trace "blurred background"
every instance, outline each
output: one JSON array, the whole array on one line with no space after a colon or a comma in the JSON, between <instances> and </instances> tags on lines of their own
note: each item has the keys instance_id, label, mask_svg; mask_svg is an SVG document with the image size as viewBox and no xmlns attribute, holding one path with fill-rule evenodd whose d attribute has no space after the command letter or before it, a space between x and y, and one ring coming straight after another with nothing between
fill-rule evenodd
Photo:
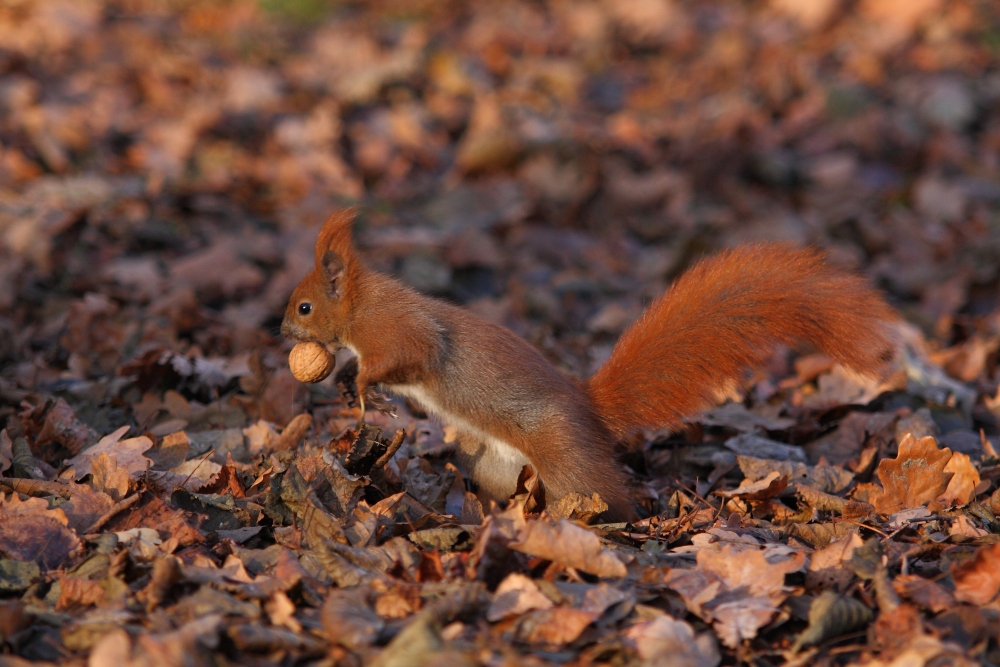
<instances>
[{"instance_id":1,"label":"blurred background","mask_svg":"<svg viewBox=\"0 0 1000 667\"><path fill-rule=\"evenodd\" d=\"M287 343L275 338L287 295L310 267L317 226L340 205L361 204L358 239L368 260L421 290L457 301L525 336L565 370L586 375L605 357L622 329L691 261L715 249L758 238L827 247L834 260L864 271L924 334L946 371L992 397L1000 335L1000 4L984 0L798 0L681 2L672 0L433 1L213 0L2 0L0 9L0 416L13 413L29 388L68 386L138 372L168 352L220 360L202 380L218 388L247 369L282 369ZM279 405L264 415L283 424L298 408ZM302 392L286 377L285 394Z\"/></svg>"}]
</instances>

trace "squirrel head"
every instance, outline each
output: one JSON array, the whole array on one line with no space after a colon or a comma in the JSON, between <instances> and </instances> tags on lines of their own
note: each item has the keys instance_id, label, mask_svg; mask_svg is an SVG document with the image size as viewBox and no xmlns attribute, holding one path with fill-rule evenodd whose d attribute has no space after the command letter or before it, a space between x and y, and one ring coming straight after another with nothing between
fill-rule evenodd
<instances>
[{"instance_id":1,"label":"squirrel head","mask_svg":"<svg viewBox=\"0 0 1000 667\"><path fill-rule=\"evenodd\" d=\"M313 341L338 349L344 346L345 334L350 325L351 303L361 264L354 249L352 239L352 228L356 210L350 207L335 213L327 220L319 234L315 248L315 266L293 291L286 309L280 332L288 338L298 341Z\"/></svg>"}]
</instances>

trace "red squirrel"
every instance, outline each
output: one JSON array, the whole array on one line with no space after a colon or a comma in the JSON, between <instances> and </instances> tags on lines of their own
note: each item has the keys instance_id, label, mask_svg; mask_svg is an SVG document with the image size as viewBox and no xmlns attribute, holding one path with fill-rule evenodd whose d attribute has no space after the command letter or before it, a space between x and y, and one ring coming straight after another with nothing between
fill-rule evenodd
<instances>
[{"instance_id":1,"label":"red squirrel","mask_svg":"<svg viewBox=\"0 0 1000 667\"><path fill-rule=\"evenodd\" d=\"M870 374L884 366L892 349L889 323L895 316L880 295L859 277L826 265L820 252L777 244L745 245L700 261L675 281L620 338L609 358L591 378L582 381L557 370L539 351L510 331L457 306L421 294L393 278L366 267L352 243L353 209L334 214L321 229L315 248L315 266L292 293L280 331L291 340L317 342L333 352L346 346L358 357L358 396L375 383L398 395L408 397L459 430L459 462L487 495L500 500L511 497L524 464L534 467L550 501L575 491L589 496L596 491L609 507L606 520L626 520L635 516L615 454L616 444L636 428L677 427L684 419L711 405L715 396L766 363L777 345L810 344L855 370Z\"/></svg>"}]
</instances>

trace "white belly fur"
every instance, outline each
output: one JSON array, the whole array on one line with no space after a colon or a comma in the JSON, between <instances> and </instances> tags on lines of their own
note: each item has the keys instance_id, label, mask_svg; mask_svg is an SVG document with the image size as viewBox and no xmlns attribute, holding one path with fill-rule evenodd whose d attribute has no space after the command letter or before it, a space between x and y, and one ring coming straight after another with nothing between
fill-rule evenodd
<instances>
[{"instance_id":1,"label":"white belly fur","mask_svg":"<svg viewBox=\"0 0 1000 667\"><path fill-rule=\"evenodd\" d=\"M408 397L424 407L427 411L436 415L446 423L455 427L460 431L474 437L491 450L487 458L517 470L530 462L524 454L512 445L481 430L458 416L443 410L439 404L419 385L388 385L389 390L400 395Z\"/></svg>"}]
</instances>

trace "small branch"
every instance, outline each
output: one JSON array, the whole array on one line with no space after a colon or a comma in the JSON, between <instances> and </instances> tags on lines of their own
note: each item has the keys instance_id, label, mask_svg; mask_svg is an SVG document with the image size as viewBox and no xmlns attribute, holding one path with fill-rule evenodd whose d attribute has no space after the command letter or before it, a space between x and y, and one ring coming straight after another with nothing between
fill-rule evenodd
<instances>
[{"instance_id":1,"label":"small branch","mask_svg":"<svg viewBox=\"0 0 1000 667\"><path fill-rule=\"evenodd\" d=\"M137 503L142 494L137 493L118 502L88 528L84 533L89 535L94 533L110 520L115 515Z\"/></svg>"},{"instance_id":2,"label":"small branch","mask_svg":"<svg viewBox=\"0 0 1000 667\"><path fill-rule=\"evenodd\" d=\"M59 482L34 479L16 478L2 478L0 481L0 486L25 495L36 497L42 497L50 495L57 495L61 497L68 498L72 496L66 484Z\"/></svg>"}]
</instances>

